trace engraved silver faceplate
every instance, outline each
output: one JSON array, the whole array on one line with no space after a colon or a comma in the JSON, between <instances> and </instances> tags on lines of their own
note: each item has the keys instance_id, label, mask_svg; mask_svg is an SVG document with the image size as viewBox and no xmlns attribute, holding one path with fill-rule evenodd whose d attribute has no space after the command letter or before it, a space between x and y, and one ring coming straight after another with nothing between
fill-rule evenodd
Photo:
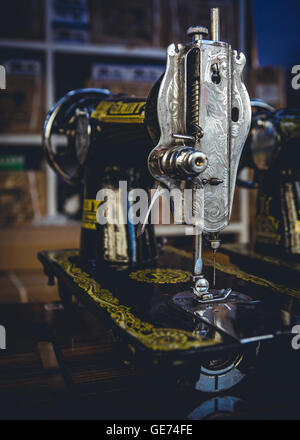
<instances>
[{"instance_id":1,"label":"engraved silver faceplate","mask_svg":"<svg viewBox=\"0 0 300 440\"><path fill-rule=\"evenodd\" d=\"M251 119L251 109L249 97L241 76L246 60L244 54L233 51L230 45L224 42L199 39L187 44L171 44L167 50L167 62L166 71L161 84L158 97L157 109L161 136L158 144L149 155L148 163L149 169L153 177L171 189L179 186L179 181L186 180L179 176L169 174L162 167L163 157L167 150L182 146L190 146L202 152L207 158L207 167L197 176L192 177L197 186L202 188L203 206L201 217L202 232L214 233L220 231L228 225L233 202L237 171L242 149L249 131ZM198 65L193 68L199 69L199 79L196 92L197 102L193 111L197 110L198 118L197 124L203 129L203 135L194 141L189 141L190 129L187 122L188 104L189 87L195 87L188 82L188 55L196 48L199 52ZM214 82L212 78L214 66L218 69L218 83ZM222 182L216 185L210 184L211 179L218 179ZM175 134L183 135L182 139Z\"/></svg>"}]
</instances>

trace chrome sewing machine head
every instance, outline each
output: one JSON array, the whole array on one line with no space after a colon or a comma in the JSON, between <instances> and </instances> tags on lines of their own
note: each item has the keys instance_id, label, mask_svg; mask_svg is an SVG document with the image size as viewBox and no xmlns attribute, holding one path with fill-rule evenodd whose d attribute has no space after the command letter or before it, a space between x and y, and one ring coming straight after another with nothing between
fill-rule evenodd
<instances>
[{"instance_id":1,"label":"chrome sewing machine head","mask_svg":"<svg viewBox=\"0 0 300 440\"><path fill-rule=\"evenodd\" d=\"M158 91L157 105L158 121L160 129L160 138L158 144L151 152L148 159L148 167L153 177L161 184L156 192L158 196L162 187L166 187L170 190L177 188L188 188L192 190L192 221L195 246L194 252L193 291L200 302L211 302L226 299L230 293L230 289L210 290L208 281L204 278L202 259L202 234L207 234L214 253L220 244L218 233L228 225L232 207L238 166L243 146L249 131L251 119L251 109L249 97L241 76L246 62L244 54L238 54L228 43L220 41L219 28L219 9L211 9L211 40L207 40L208 30L201 26L190 27L186 33L192 38L188 44L171 44L167 50L167 67Z\"/></svg>"}]
</instances>

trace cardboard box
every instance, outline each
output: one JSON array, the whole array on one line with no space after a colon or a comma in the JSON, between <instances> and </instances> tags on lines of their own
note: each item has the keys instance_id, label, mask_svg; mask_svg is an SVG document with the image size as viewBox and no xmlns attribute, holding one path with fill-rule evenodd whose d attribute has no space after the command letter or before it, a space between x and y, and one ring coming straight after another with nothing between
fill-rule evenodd
<instances>
[{"instance_id":1,"label":"cardboard box","mask_svg":"<svg viewBox=\"0 0 300 440\"><path fill-rule=\"evenodd\" d=\"M1 115L0 122L0 133L7 133L16 134L20 133L35 134L40 134L42 129L45 115L44 92L44 83L42 73L41 64L39 60L10 59L2 62L6 69L6 90L1 91L0 96L0 111Z\"/></svg>"},{"instance_id":2,"label":"cardboard box","mask_svg":"<svg viewBox=\"0 0 300 440\"><path fill-rule=\"evenodd\" d=\"M114 94L123 93L143 98L147 98L151 89L156 81L163 73L165 69L165 66L155 65L129 64L129 65L102 63L97 63L92 66L91 77L86 83L86 87L107 88Z\"/></svg>"},{"instance_id":3,"label":"cardboard box","mask_svg":"<svg viewBox=\"0 0 300 440\"><path fill-rule=\"evenodd\" d=\"M128 95L137 97L141 98L145 98L148 96L151 89L154 83L142 83L138 84L130 82L125 83L117 81L108 81L91 79L86 82L86 87L97 88L108 89L114 94L124 93Z\"/></svg>"},{"instance_id":4,"label":"cardboard box","mask_svg":"<svg viewBox=\"0 0 300 440\"><path fill-rule=\"evenodd\" d=\"M53 40L56 41L65 42L86 43L90 41L89 17L88 4L88 0L61 0L59 1L51 2L52 9L51 14L51 21Z\"/></svg>"},{"instance_id":5,"label":"cardboard box","mask_svg":"<svg viewBox=\"0 0 300 440\"><path fill-rule=\"evenodd\" d=\"M95 0L89 0L90 7L91 27L91 40L93 43L146 46L160 46L162 42L161 34L162 26L161 19L160 2L156 0L149 0L145 1L137 0L103 0L99 1Z\"/></svg>"},{"instance_id":6,"label":"cardboard box","mask_svg":"<svg viewBox=\"0 0 300 440\"><path fill-rule=\"evenodd\" d=\"M14 171L10 172L0 172L0 227L9 227L16 225L30 224L35 220L39 220L46 211L46 182L45 173L42 171Z\"/></svg>"}]
</instances>

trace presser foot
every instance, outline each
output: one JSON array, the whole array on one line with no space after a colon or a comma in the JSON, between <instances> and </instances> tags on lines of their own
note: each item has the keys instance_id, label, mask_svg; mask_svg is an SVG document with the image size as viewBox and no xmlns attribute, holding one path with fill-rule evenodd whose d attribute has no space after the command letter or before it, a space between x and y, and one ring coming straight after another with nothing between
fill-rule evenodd
<instances>
[{"instance_id":1,"label":"presser foot","mask_svg":"<svg viewBox=\"0 0 300 440\"><path fill-rule=\"evenodd\" d=\"M200 303L212 303L224 301L231 295L232 289L230 288L215 290L217 289L209 289L209 282L205 279L203 275L198 276L192 276L191 279L193 283L192 291L195 297L195 300Z\"/></svg>"},{"instance_id":2,"label":"presser foot","mask_svg":"<svg viewBox=\"0 0 300 440\"><path fill-rule=\"evenodd\" d=\"M200 303L203 304L207 304L211 303L222 302L229 298L230 294L232 293L232 289L230 288L215 290L211 290L205 293L203 293L199 295L199 292L195 293L194 289L193 287L193 292L195 296L195 300Z\"/></svg>"}]
</instances>

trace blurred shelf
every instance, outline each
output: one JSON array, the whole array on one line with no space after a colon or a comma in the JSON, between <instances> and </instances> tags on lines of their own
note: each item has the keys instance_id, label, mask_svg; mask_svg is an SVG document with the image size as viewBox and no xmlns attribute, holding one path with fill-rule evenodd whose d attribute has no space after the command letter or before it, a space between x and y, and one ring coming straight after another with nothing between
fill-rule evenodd
<instances>
[{"instance_id":1,"label":"blurred shelf","mask_svg":"<svg viewBox=\"0 0 300 440\"><path fill-rule=\"evenodd\" d=\"M45 42L29 41L19 40L1 39L0 42L0 47L2 47L19 49L38 50L46 50L48 44Z\"/></svg>"},{"instance_id":2,"label":"blurred shelf","mask_svg":"<svg viewBox=\"0 0 300 440\"><path fill-rule=\"evenodd\" d=\"M53 44L52 51L62 52L88 54L109 55L127 57L132 57L145 58L156 59L164 61L166 57L166 52L164 49L149 47L131 47L119 45L96 45L92 44L82 45L57 44Z\"/></svg>"},{"instance_id":3,"label":"blurred shelf","mask_svg":"<svg viewBox=\"0 0 300 440\"><path fill-rule=\"evenodd\" d=\"M41 135L37 134L5 134L1 135L0 133L0 145L20 145L18 144L27 145L31 145L41 146L42 144L42 139Z\"/></svg>"},{"instance_id":4,"label":"blurred shelf","mask_svg":"<svg viewBox=\"0 0 300 440\"><path fill-rule=\"evenodd\" d=\"M108 45L88 44L58 43L15 40L0 40L0 47L9 48L46 51L57 52L63 52L68 53L96 55L131 57L155 59L164 61L166 57L166 51L165 49L150 47L129 47L125 45Z\"/></svg>"}]
</instances>

